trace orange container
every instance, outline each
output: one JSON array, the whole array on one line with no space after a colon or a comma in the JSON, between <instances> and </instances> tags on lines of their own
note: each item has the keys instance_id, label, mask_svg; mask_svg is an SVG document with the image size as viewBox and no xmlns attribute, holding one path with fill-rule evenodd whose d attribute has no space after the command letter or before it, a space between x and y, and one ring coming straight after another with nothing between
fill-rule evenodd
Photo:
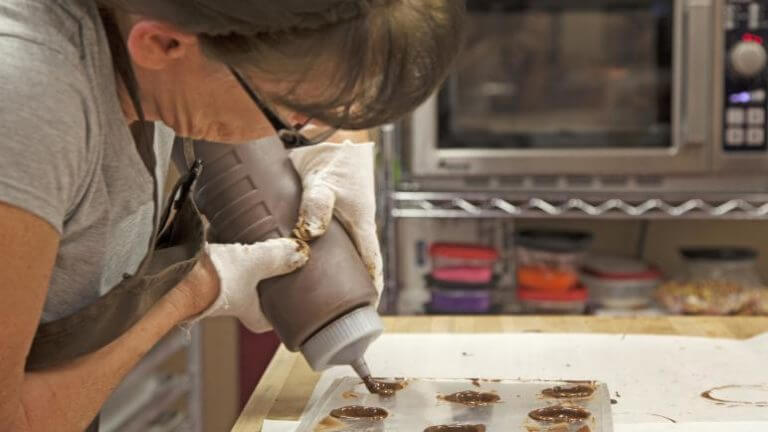
<instances>
[{"instance_id":1,"label":"orange container","mask_svg":"<svg viewBox=\"0 0 768 432\"><path fill-rule=\"evenodd\" d=\"M552 268L535 266L522 266L517 269L517 278L518 286L524 286L531 290L554 292L561 292L570 290L576 287L579 283L579 275L573 271L567 270L560 270Z\"/></svg>"}]
</instances>

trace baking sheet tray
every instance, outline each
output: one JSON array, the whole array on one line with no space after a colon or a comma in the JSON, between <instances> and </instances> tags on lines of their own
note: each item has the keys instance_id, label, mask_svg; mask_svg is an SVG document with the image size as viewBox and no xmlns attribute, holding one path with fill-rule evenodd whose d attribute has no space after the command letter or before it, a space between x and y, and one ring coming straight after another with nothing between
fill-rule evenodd
<instances>
[{"instance_id":1,"label":"baking sheet tray","mask_svg":"<svg viewBox=\"0 0 768 432\"><path fill-rule=\"evenodd\" d=\"M335 380L319 400L305 414L296 432L368 431L373 432L405 431L420 432L431 426L455 424L482 424L487 432L535 431L548 432L613 432L610 395L606 384L590 382L596 390L591 397L579 399L555 399L542 396L542 390L557 386L573 386L579 384L574 382L459 379L408 379L404 388L391 398L369 394L359 378L346 377ZM543 424L532 421L527 414L532 410L555 405L577 406L587 409L593 415L586 422L567 425ZM331 410L352 405L384 408L390 415L383 421L340 421L330 416ZM473 391L497 394L500 402L478 407L470 407L441 399L441 397L461 391Z\"/></svg>"}]
</instances>

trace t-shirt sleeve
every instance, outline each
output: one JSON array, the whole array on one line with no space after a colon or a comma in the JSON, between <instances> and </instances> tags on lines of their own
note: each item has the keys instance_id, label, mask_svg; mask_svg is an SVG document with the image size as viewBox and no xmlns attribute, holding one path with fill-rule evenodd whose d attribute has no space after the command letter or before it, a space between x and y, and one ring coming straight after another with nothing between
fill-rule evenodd
<instances>
[{"instance_id":1,"label":"t-shirt sleeve","mask_svg":"<svg viewBox=\"0 0 768 432\"><path fill-rule=\"evenodd\" d=\"M88 124L82 83L84 79L78 69L58 52L35 42L12 36L0 36L0 148L0 201L25 210L45 220L61 234L67 216L77 204L87 173Z\"/></svg>"}]
</instances>

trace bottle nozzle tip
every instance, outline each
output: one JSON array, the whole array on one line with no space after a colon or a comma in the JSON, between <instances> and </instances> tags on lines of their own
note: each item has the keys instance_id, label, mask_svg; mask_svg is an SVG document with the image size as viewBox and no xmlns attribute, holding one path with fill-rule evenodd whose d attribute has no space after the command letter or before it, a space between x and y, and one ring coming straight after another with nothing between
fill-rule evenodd
<instances>
[{"instance_id":1,"label":"bottle nozzle tip","mask_svg":"<svg viewBox=\"0 0 768 432\"><path fill-rule=\"evenodd\" d=\"M359 377L362 378L370 377L371 373L367 364L364 358L361 358L354 361L351 365Z\"/></svg>"}]
</instances>

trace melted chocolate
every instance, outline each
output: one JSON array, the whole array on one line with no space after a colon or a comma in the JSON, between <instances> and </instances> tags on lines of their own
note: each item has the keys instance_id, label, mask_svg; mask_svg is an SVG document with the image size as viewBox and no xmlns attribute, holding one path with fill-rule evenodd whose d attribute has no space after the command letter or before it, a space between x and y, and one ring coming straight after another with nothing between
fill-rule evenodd
<instances>
[{"instance_id":1,"label":"melted chocolate","mask_svg":"<svg viewBox=\"0 0 768 432\"><path fill-rule=\"evenodd\" d=\"M561 399L583 398L587 398L593 395L595 391L594 386L590 385L578 384L580 385L564 386L557 386L543 390L542 395L546 397Z\"/></svg>"},{"instance_id":2,"label":"melted chocolate","mask_svg":"<svg viewBox=\"0 0 768 432\"><path fill-rule=\"evenodd\" d=\"M550 423L576 423L584 421L591 417L591 413L583 408L562 406L552 406L531 411L528 415L531 419L541 422Z\"/></svg>"},{"instance_id":3,"label":"melted chocolate","mask_svg":"<svg viewBox=\"0 0 768 432\"><path fill-rule=\"evenodd\" d=\"M405 388L407 382L403 381L390 382L378 381L370 377L364 377L363 382L370 393L377 394L381 396L388 397L393 396L396 392L401 390Z\"/></svg>"},{"instance_id":4,"label":"melted chocolate","mask_svg":"<svg viewBox=\"0 0 768 432\"><path fill-rule=\"evenodd\" d=\"M455 424L453 425L445 425L431 426L425 429L424 432L485 432L487 428L483 425L479 424L474 425L464 424Z\"/></svg>"},{"instance_id":5,"label":"melted chocolate","mask_svg":"<svg viewBox=\"0 0 768 432\"><path fill-rule=\"evenodd\" d=\"M375 407L355 406L345 406L347 407L338 408L331 411L330 416L338 419L347 420L383 420L387 418L389 414L387 411L382 408Z\"/></svg>"},{"instance_id":6,"label":"melted chocolate","mask_svg":"<svg viewBox=\"0 0 768 432\"><path fill-rule=\"evenodd\" d=\"M500 402L499 395L492 393L482 393L474 391L463 391L440 397L440 399L450 402L457 403L472 407L483 406Z\"/></svg>"}]
</instances>

